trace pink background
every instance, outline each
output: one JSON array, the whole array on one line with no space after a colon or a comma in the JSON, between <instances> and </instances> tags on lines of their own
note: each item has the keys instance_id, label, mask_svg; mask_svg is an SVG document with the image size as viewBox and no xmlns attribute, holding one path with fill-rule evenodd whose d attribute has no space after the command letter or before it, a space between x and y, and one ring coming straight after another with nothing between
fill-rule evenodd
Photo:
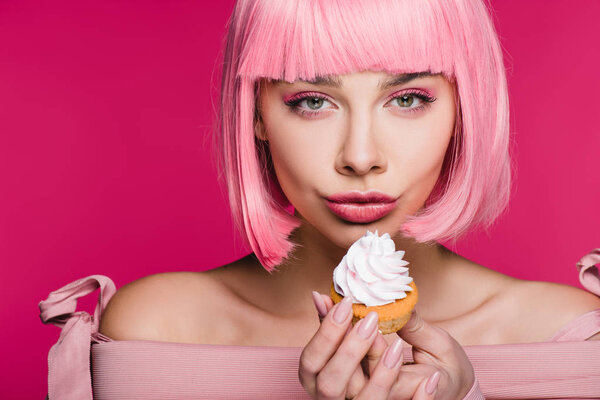
<instances>
[{"instance_id":1,"label":"pink background","mask_svg":"<svg viewBox=\"0 0 600 400\"><path fill-rule=\"evenodd\" d=\"M48 293L74 280L92 274L108 275L119 287L142 276L165 271L210 269L246 254L240 238L234 236L224 195L219 188L209 149L208 133L212 124L220 69L215 63L233 1L213 2L181 1L56 1L4 0L0 2L0 267L4 273L0 285L1 398L10 399L44 398L46 392L47 352L59 336L59 328L41 325L37 305ZM596 41L599 36L600 2L588 0L540 1L495 0L495 19L506 54L511 101L514 160L518 174L509 211L489 232L471 235L456 246L460 253L487 266L521 278L554 281L577 285L575 262L586 252L600 245L600 176L597 172L600 150L599 93L600 85L600 55ZM81 302L81 308L92 312L96 294Z\"/></svg>"}]
</instances>

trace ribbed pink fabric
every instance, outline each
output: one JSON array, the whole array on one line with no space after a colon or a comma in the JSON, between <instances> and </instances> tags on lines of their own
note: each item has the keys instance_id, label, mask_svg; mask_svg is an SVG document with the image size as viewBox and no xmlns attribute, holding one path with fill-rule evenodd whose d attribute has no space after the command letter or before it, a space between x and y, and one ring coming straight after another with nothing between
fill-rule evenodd
<instances>
[{"instance_id":1,"label":"ribbed pink fabric","mask_svg":"<svg viewBox=\"0 0 600 400\"><path fill-rule=\"evenodd\" d=\"M113 341L92 345L94 394L97 399L125 399L138 398L175 399L259 399L263 398L282 399L309 399L299 382L297 376L298 361L303 348L200 345L143 341ZM488 346L467 346L465 350L472 363L485 398L495 399L572 398L600 398L600 341L576 341ZM478 400L475 390L468 398ZM413 359L408 351L405 355L407 362Z\"/></svg>"},{"instance_id":2,"label":"ribbed pink fabric","mask_svg":"<svg viewBox=\"0 0 600 400\"><path fill-rule=\"evenodd\" d=\"M47 300L40 302L41 321L63 327L59 341L51 348L49 355L49 400L92 399L92 381L94 398L100 400L145 399L309 399L297 378L298 361L303 348L274 347L225 346L144 341L114 341L98 333L98 317L115 291L114 285L106 276L94 275L74 282L50 294ZM551 342L541 343L464 347L476 372L477 382L464 400L493 399L565 399L600 398L600 341L583 341L600 331L600 309L578 317L554 335ZM600 264L600 249L596 249L582 258L578 265L581 283L593 293L600 295L600 278L596 264ZM86 313L75 311L76 299L99 287L102 291L93 318ZM90 380L90 342L91 340L92 376ZM411 353L406 352L406 359L411 361Z\"/></svg>"}]
</instances>

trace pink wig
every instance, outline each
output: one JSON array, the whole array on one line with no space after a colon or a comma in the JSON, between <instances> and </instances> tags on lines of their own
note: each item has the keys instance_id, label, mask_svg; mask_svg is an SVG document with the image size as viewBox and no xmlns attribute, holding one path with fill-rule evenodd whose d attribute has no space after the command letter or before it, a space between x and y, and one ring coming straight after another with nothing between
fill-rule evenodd
<instances>
[{"instance_id":1,"label":"pink wig","mask_svg":"<svg viewBox=\"0 0 600 400\"><path fill-rule=\"evenodd\" d=\"M267 271L272 271L294 247L288 236L301 222L289 212L290 206L275 177L267 147L255 138L256 106L259 79L267 78L291 82L299 79L311 80L318 76L336 75L368 70L395 74L426 71L442 74L455 84L457 95L457 121L453 138L447 152L439 179L424 207L416 214L408 217L402 228L403 233L421 242L453 240L474 226L489 226L506 207L510 192L511 173L509 151L509 113L506 80L501 49L488 9L482 0L238 0L229 23L224 59L220 107L220 146L223 151L223 164L234 221L245 234L258 259Z\"/></svg>"}]
</instances>

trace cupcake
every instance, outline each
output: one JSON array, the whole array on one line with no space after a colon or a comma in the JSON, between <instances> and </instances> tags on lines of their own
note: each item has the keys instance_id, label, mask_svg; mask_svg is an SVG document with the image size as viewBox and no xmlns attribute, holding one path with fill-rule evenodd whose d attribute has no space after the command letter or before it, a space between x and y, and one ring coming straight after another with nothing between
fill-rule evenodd
<instances>
[{"instance_id":1,"label":"cupcake","mask_svg":"<svg viewBox=\"0 0 600 400\"><path fill-rule=\"evenodd\" d=\"M412 279L408 274L407 261L403 259L405 251L395 251L395 244L388 233L379 236L377 230L374 234L368 230L365 235L352 244L333 273L333 282L331 290L331 297L334 303L340 302L345 296L352 296L353 325L372 311L377 312L379 317L379 330L384 334L394 333L402 328L408 321L417 302L418 296L417 289Z\"/></svg>"}]
</instances>

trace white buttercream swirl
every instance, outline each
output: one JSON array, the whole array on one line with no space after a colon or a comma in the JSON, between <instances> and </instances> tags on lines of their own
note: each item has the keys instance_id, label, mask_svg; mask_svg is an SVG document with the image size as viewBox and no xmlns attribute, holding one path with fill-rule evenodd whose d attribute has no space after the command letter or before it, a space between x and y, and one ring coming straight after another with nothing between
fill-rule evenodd
<instances>
[{"instance_id":1,"label":"white buttercream swirl","mask_svg":"<svg viewBox=\"0 0 600 400\"><path fill-rule=\"evenodd\" d=\"M333 281L336 292L345 297L350 295L355 303L361 303L367 306L375 306L387 304L406 297L406 291L413 291L409 285L413 280L408 274L407 261L403 260L404 251L395 251L395 244L388 233L379 236L377 230L374 234L368 230L365 235L352 244L338 266L333 271Z\"/></svg>"}]
</instances>

